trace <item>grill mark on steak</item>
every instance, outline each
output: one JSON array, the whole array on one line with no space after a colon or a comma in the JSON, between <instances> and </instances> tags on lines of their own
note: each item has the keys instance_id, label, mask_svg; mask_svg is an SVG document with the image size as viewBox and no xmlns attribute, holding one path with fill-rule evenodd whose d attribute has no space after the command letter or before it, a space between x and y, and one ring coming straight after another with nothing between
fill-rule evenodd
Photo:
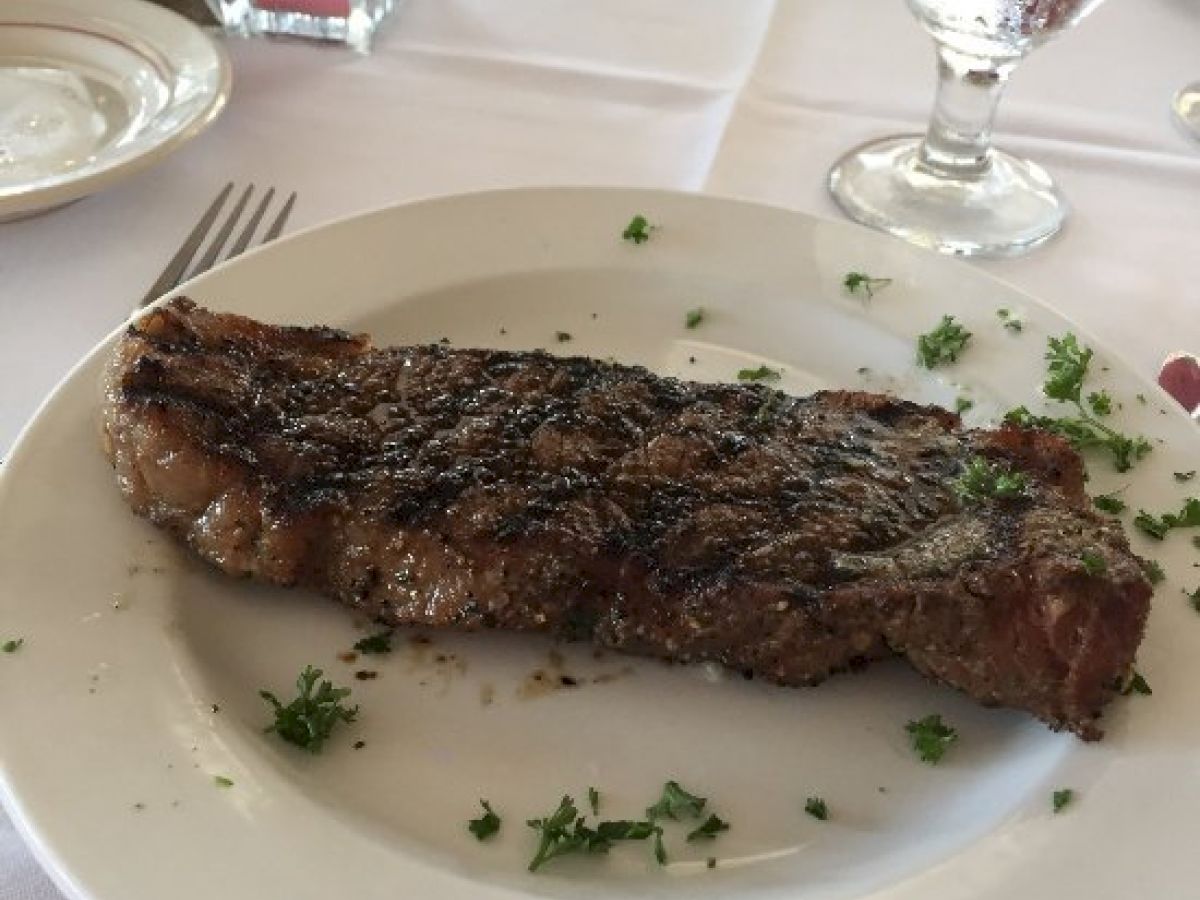
<instances>
[{"instance_id":1,"label":"grill mark on steak","mask_svg":"<svg viewBox=\"0 0 1200 900\"><path fill-rule=\"evenodd\" d=\"M390 624L536 631L679 661L711 660L785 685L812 684L873 659L900 653L922 672L987 704L1017 707L1087 738L1100 737L1097 718L1132 664L1147 614L1150 589L1118 523L1094 513L1084 493L1081 459L1056 436L1028 430L963 431L955 414L880 395L836 390L796 399L760 386L691 384L592 359L431 346L372 349L367 339L328 329L283 328L207 311L181 298L146 315L120 340L106 375L105 436L121 490L135 510L169 531L228 574L312 588ZM1005 461L1031 478L1027 497L963 508L951 486L974 454ZM1085 549L1105 558L1105 573L1089 577L1079 561Z\"/></svg>"}]
</instances>

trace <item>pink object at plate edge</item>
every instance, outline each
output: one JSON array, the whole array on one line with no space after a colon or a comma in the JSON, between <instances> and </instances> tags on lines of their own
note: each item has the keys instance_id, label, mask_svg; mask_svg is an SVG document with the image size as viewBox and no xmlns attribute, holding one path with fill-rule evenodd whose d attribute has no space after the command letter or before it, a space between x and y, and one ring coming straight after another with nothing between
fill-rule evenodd
<instances>
[{"instance_id":1,"label":"pink object at plate edge","mask_svg":"<svg viewBox=\"0 0 1200 900\"><path fill-rule=\"evenodd\" d=\"M1163 363L1158 378L1159 385L1188 411L1195 416L1200 414L1200 364L1194 355L1182 353L1173 353Z\"/></svg>"}]
</instances>

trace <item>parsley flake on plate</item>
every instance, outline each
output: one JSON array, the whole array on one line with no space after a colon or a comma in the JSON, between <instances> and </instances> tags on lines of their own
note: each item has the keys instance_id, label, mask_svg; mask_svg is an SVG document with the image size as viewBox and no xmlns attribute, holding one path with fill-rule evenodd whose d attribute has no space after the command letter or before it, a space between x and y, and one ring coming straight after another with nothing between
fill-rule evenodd
<instances>
[{"instance_id":1,"label":"parsley flake on plate","mask_svg":"<svg viewBox=\"0 0 1200 900\"><path fill-rule=\"evenodd\" d=\"M577 820L577 812L574 802L570 796L564 795L555 811L544 818L527 820L527 825L539 834L540 842L536 852L528 867L529 871L535 871L541 866L555 857L586 849L587 835L580 832L583 820L580 816Z\"/></svg>"},{"instance_id":2,"label":"parsley flake on plate","mask_svg":"<svg viewBox=\"0 0 1200 900\"><path fill-rule=\"evenodd\" d=\"M667 856L662 841L662 828L649 821L618 820L599 822L594 829L586 825L584 816L579 815L573 799L565 794L557 809L547 817L527 820L527 825L539 834L539 845L528 867L530 871L535 871L551 859L573 853L603 853L608 851L614 842L622 840L643 840L653 837L655 858L661 864L665 864Z\"/></svg>"},{"instance_id":3,"label":"parsley flake on plate","mask_svg":"<svg viewBox=\"0 0 1200 900\"><path fill-rule=\"evenodd\" d=\"M919 720L909 721L904 728L910 736L913 748L924 763L937 764L943 757L949 746L958 740L958 733L956 729L944 723L940 714L930 714Z\"/></svg>"},{"instance_id":4,"label":"parsley flake on plate","mask_svg":"<svg viewBox=\"0 0 1200 900\"><path fill-rule=\"evenodd\" d=\"M598 811L600 799L600 795L597 789L593 787L588 787L588 798L590 807L592 811L593 815L598 815Z\"/></svg>"},{"instance_id":5,"label":"parsley flake on plate","mask_svg":"<svg viewBox=\"0 0 1200 900\"><path fill-rule=\"evenodd\" d=\"M960 415L961 415L975 406L974 401L962 396L956 398L955 403L955 412Z\"/></svg>"},{"instance_id":6,"label":"parsley flake on plate","mask_svg":"<svg viewBox=\"0 0 1200 900\"><path fill-rule=\"evenodd\" d=\"M1018 333L1023 332L1024 322L1009 310L1005 308L1000 308L995 312L1003 327L1014 333Z\"/></svg>"},{"instance_id":7,"label":"parsley flake on plate","mask_svg":"<svg viewBox=\"0 0 1200 900\"><path fill-rule=\"evenodd\" d=\"M1098 416L1106 416L1111 414L1112 410L1112 397L1105 391L1091 392L1087 398L1087 402L1093 413Z\"/></svg>"},{"instance_id":8,"label":"parsley flake on plate","mask_svg":"<svg viewBox=\"0 0 1200 900\"><path fill-rule=\"evenodd\" d=\"M981 456L974 456L952 487L962 503L977 503L989 498L996 499L1008 499L1024 495L1028 486L1027 479L1023 473L1010 470L1002 463L993 464Z\"/></svg>"},{"instance_id":9,"label":"parsley flake on plate","mask_svg":"<svg viewBox=\"0 0 1200 900\"><path fill-rule=\"evenodd\" d=\"M556 331L555 335L557 342L563 343L571 341L572 337L571 333L564 331Z\"/></svg>"},{"instance_id":10,"label":"parsley flake on plate","mask_svg":"<svg viewBox=\"0 0 1200 900\"><path fill-rule=\"evenodd\" d=\"M1063 788L1065 789L1055 790L1052 795L1052 807L1053 813L1057 814L1061 812L1066 806L1070 804L1074 797L1074 790L1070 788Z\"/></svg>"},{"instance_id":11,"label":"parsley flake on plate","mask_svg":"<svg viewBox=\"0 0 1200 900\"><path fill-rule=\"evenodd\" d=\"M804 807L805 812L814 818L824 822L828 819L828 810L826 802L821 797L808 797Z\"/></svg>"},{"instance_id":12,"label":"parsley flake on plate","mask_svg":"<svg viewBox=\"0 0 1200 900\"><path fill-rule=\"evenodd\" d=\"M1102 575L1106 571L1107 565L1104 557L1100 554L1091 550L1085 550L1080 556L1080 560L1087 575L1092 576Z\"/></svg>"},{"instance_id":13,"label":"parsley flake on plate","mask_svg":"<svg viewBox=\"0 0 1200 900\"><path fill-rule=\"evenodd\" d=\"M1188 599L1190 604L1195 611L1200 612L1200 586L1190 592L1183 588L1183 593Z\"/></svg>"},{"instance_id":14,"label":"parsley flake on plate","mask_svg":"<svg viewBox=\"0 0 1200 900\"><path fill-rule=\"evenodd\" d=\"M298 696L285 706L270 691L260 690L259 695L271 705L276 720L263 731L277 733L281 739L313 753L318 753L338 722L351 723L357 717L358 707L344 707L341 701L352 693L349 688L334 688L330 681L320 681L323 671L310 665L305 668L296 681Z\"/></svg>"},{"instance_id":15,"label":"parsley flake on plate","mask_svg":"<svg viewBox=\"0 0 1200 900\"><path fill-rule=\"evenodd\" d=\"M1141 509L1134 520L1134 525L1150 537L1159 540L1163 540L1169 531L1176 528L1195 527L1200 527L1200 499L1188 498L1184 503L1179 513L1165 513L1159 516L1155 516Z\"/></svg>"},{"instance_id":16,"label":"parsley flake on plate","mask_svg":"<svg viewBox=\"0 0 1200 900\"><path fill-rule=\"evenodd\" d=\"M1191 470L1186 472L1174 472L1173 475L1174 479L1179 482L1186 482L1192 480L1196 474L1196 470Z\"/></svg>"},{"instance_id":17,"label":"parsley flake on plate","mask_svg":"<svg viewBox=\"0 0 1200 900\"><path fill-rule=\"evenodd\" d=\"M683 816L696 818L700 816L707 802L706 798L700 797L690 793L676 781L670 780L664 784L660 798L655 804L646 809L646 818L652 821L662 818L678 819Z\"/></svg>"},{"instance_id":18,"label":"parsley flake on plate","mask_svg":"<svg viewBox=\"0 0 1200 900\"><path fill-rule=\"evenodd\" d=\"M703 307L697 307L687 312L685 318L685 325L687 329L694 329L700 325L704 320L707 315Z\"/></svg>"},{"instance_id":19,"label":"parsley flake on plate","mask_svg":"<svg viewBox=\"0 0 1200 900\"><path fill-rule=\"evenodd\" d=\"M1127 508L1127 504L1113 493L1106 495L1099 495L1093 498L1093 504L1099 509L1105 512L1115 515L1120 513Z\"/></svg>"},{"instance_id":20,"label":"parsley flake on plate","mask_svg":"<svg viewBox=\"0 0 1200 900\"><path fill-rule=\"evenodd\" d=\"M1067 333L1061 338L1048 338L1047 375L1042 387L1044 395L1049 399L1073 405L1078 414L1059 417L1033 414L1028 408L1021 406L1009 411L1004 418L1006 423L1049 430L1065 438L1078 450L1097 448L1107 451L1112 457L1115 469L1125 472L1152 449L1150 442L1142 436L1129 437L1107 426L1097 418L1111 412L1112 400L1105 392L1094 392L1087 397L1091 412L1085 408L1082 398L1083 383L1094 355L1090 348L1081 347L1073 334Z\"/></svg>"},{"instance_id":21,"label":"parsley flake on plate","mask_svg":"<svg viewBox=\"0 0 1200 900\"><path fill-rule=\"evenodd\" d=\"M1148 559L1143 562L1143 570L1147 579L1151 584L1156 585L1165 580L1166 576L1165 572L1160 564L1156 560Z\"/></svg>"},{"instance_id":22,"label":"parsley flake on plate","mask_svg":"<svg viewBox=\"0 0 1200 900\"><path fill-rule=\"evenodd\" d=\"M955 321L953 316L944 315L938 325L931 332L918 336L917 355L919 365L929 370L946 363L955 363L973 335Z\"/></svg>"},{"instance_id":23,"label":"parsley flake on plate","mask_svg":"<svg viewBox=\"0 0 1200 900\"><path fill-rule=\"evenodd\" d=\"M369 655L378 655L387 654L392 651L391 640L394 631L388 629L362 638L353 645L353 649L361 653Z\"/></svg>"},{"instance_id":24,"label":"parsley flake on plate","mask_svg":"<svg viewBox=\"0 0 1200 900\"><path fill-rule=\"evenodd\" d=\"M849 272L844 276L843 284L848 293L863 296L868 300L873 298L876 292L881 291L892 283L892 278L874 277L862 272Z\"/></svg>"},{"instance_id":25,"label":"parsley flake on plate","mask_svg":"<svg viewBox=\"0 0 1200 900\"><path fill-rule=\"evenodd\" d=\"M687 843L702 839L713 839L721 832L728 830L730 827L728 823L722 820L715 814L710 814L708 818L699 826L689 832L686 838Z\"/></svg>"},{"instance_id":26,"label":"parsley flake on plate","mask_svg":"<svg viewBox=\"0 0 1200 900\"><path fill-rule=\"evenodd\" d=\"M13 653L23 646L25 639L22 637L20 638L6 640L0 647L5 653Z\"/></svg>"},{"instance_id":27,"label":"parsley flake on plate","mask_svg":"<svg viewBox=\"0 0 1200 900\"><path fill-rule=\"evenodd\" d=\"M224 788L228 788L234 786L234 781L226 776L220 775L214 775L213 779L216 786Z\"/></svg>"},{"instance_id":28,"label":"parsley flake on plate","mask_svg":"<svg viewBox=\"0 0 1200 900\"><path fill-rule=\"evenodd\" d=\"M782 376L781 371L769 367L764 364L754 369L746 368L739 370L737 374L738 381L747 381L756 382L765 381L772 382L779 381Z\"/></svg>"},{"instance_id":29,"label":"parsley flake on plate","mask_svg":"<svg viewBox=\"0 0 1200 900\"><path fill-rule=\"evenodd\" d=\"M650 224L644 215L636 214L630 221L622 233L622 239L639 245L649 240L652 231L659 227Z\"/></svg>"},{"instance_id":30,"label":"parsley flake on plate","mask_svg":"<svg viewBox=\"0 0 1200 900\"><path fill-rule=\"evenodd\" d=\"M468 830L480 841L484 840L498 832L501 825L501 818L495 813L487 800L479 799L484 813L477 818L468 821Z\"/></svg>"},{"instance_id":31,"label":"parsley flake on plate","mask_svg":"<svg viewBox=\"0 0 1200 900\"><path fill-rule=\"evenodd\" d=\"M1153 692L1149 684L1142 674L1133 670L1128 680L1121 690L1122 695L1129 695L1133 693L1148 696L1152 695Z\"/></svg>"}]
</instances>

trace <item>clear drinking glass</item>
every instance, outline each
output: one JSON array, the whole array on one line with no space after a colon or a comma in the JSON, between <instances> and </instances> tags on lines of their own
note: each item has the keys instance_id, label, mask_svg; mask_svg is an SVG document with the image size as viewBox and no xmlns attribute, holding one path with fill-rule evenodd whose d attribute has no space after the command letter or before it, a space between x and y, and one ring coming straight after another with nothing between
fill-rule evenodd
<instances>
[{"instance_id":1,"label":"clear drinking glass","mask_svg":"<svg viewBox=\"0 0 1200 900\"><path fill-rule=\"evenodd\" d=\"M1037 164L999 151L990 146L995 109L1010 75L1023 56L1088 15L1102 0L907 0L911 10L937 43L938 85L934 111L926 134L886 138L857 148L838 161L829 175L829 188L841 208L855 220L939 251L961 255L1007 256L1020 254L1050 238L1060 229L1067 213L1066 203L1048 174Z\"/></svg>"},{"instance_id":2,"label":"clear drinking glass","mask_svg":"<svg viewBox=\"0 0 1200 900\"><path fill-rule=\"evenodd\" d=\"M1196 82L1180 90L1173 99L1172 108L1177 121L1192 138L1200 141L1200 82Z\"/></svg>"},{"instance_id":3,"label":"clear drinking glass","mask_svg":"<svg viewBox=\"0 0 1200 900\"><path fill-rule=\"evenodd\" d=\"M397 0L207 0L218 22L228 31L246 35L281 35L348 44L360 52L368 52L377 27L397 4Z\"/></svg>"}]
</instances>

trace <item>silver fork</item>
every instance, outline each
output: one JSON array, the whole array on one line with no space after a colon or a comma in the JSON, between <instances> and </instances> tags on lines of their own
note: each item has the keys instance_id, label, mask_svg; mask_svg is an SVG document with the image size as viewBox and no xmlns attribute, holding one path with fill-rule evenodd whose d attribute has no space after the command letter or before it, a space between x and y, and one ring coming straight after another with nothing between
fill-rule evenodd
<instances>
[{"instance_id":1,"label":"silver fork","mask_svg":"<svg viewBox=\"0 0 1200 900\"><path fill-rule=\"evenodd\" d=\"M217 263L225 245L245 210L255 189L252 183L243 190L196 265L188 271L193 258L204 243L234 188L234 182L229 182L221 190L163 271L137 306L144 307L186 280L210 269ZM261 198L224 258L226 260L236 257L247 249L275 194L275 189L271 186ZM280 235L293 208L297 195L293 191L287 198L260 240L260 244L266 244Z\"/></svg>"}]
</instances>

